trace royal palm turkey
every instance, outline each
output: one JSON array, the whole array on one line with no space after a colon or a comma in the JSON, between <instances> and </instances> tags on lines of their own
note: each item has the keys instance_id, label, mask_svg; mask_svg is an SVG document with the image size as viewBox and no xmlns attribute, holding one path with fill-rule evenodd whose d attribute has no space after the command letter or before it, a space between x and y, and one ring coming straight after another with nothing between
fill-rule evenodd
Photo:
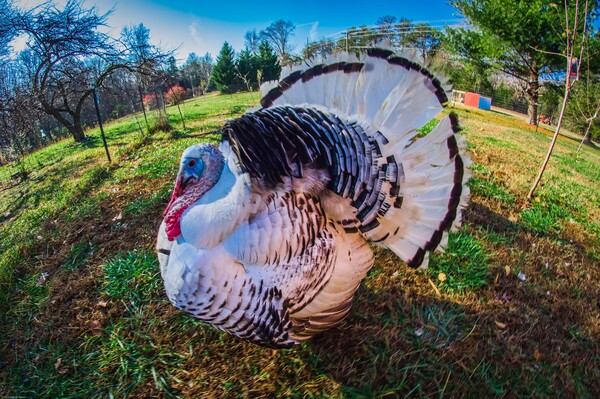
<instances>
[{"instance_id":1,"label":"royal palm turkey","mask_svg":"<svg viewBox=\"0 0 600 399\"><path fill-rule=\"evenodd\" d=\"M443 83L412 59L383 48L373 48L361 55L343 54L306 62L301 66L284 69L281 80L262 85L260 106L223 125L220 145L196 144L183 152L173 194L158 233L157 250L166 292L171 303L198 319L245 340L269 347L290 347L339 324L348 314L357 288L375 261L370 243L390 249L412 268L426 267L429 253L446 244L448 231L459 223L461 212L467 202L468 159L464 138L457 135L458 127L455 116L445 115L430 133L423 136L417 130L439 115L447 101Z\"/></svg>"}]
</instances>

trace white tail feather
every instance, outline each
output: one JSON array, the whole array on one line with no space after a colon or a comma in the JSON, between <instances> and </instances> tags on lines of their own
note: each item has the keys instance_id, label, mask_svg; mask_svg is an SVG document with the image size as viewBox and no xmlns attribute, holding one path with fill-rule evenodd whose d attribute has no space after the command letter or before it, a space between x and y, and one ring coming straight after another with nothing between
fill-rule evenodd
<instances>
[{"instance_id":1,"label":"white tail feather","mask_svg":"<svg viewBox=\"0 0 600 399\"><path fill-rule=\"evenodd\" d=\"M433 78L429 72L420 68L406 55L388 57L389 53L383 51L372 56L344 54L311 60L300 66L286 69L282 74L282 80L295 73L297 79L286 85L281 82L282 93L264 106L292 105L296 106L309 105L334 114L345 121L356 121L364 128L366 133L379 142L383 160L392 155L400 168L400 190L397 196L401 201L401 207L391 207L378 218L379 225L363 234L368 238L390 248L412 266L427 267L428 252L447 242L447 231L460 224L461 210L466 206L469 193L466 183L470 176L467 167L471 164L466 149L464 138L455 136L456 127L450 117L444 117L428 135L415 140L417 130L437 116L443 109L445 99L443 82ZM380 195L387 195L392 203L395 199L388 195L391 185L387 182L381 185ZM260 88L265 96L278 85L271 82ZM327 67L328 73L321 72Z\"/></svg>"}]
</instances>

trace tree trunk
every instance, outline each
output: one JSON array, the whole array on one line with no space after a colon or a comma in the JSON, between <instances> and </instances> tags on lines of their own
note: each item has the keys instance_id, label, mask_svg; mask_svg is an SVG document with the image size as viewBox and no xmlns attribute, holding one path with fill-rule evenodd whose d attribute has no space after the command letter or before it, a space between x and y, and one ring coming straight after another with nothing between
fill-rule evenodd
<instances>
[{"instance_id":1,"label":"tree trunk","mask_svg":"<svg viewBox=\"0 0 600 399\"><path fill-rule=\"evenodd\" d=\"M71 124L68 126L66 126L69 131L76 142L83 142L86 138L85 134L81 125L82 124Z\"/></svg>"},{"instance_id":2,"label":"tree trunk","mask_svg":"<svg viewBox=\"0 0 600 399\"><path fill-rule=\"evenodd\" d=\"M578 147L577 152L578 154L584 144L589 145L591 145L591 138L590 131L594 120L590 119L585 133L583 138Z\"/></svg>"},{"instance_id":3,"label":"tree trunk","mask_svg":"<svg viewBox=\"0 0 600 399\"><path fill-rule=\"evenodd\" d=\"M138 90L140 101L141 106L143 113L144 118L146 126L148 133L150 130L146 112L145 105L143 101L143 91L141 85L138 85Z\"/></svg>"},{"instance_id":4,"label":"tree trunk","mask_svg":"<svg viewBox=\"0 0 600 399\"><path fill-rule=\"evenodd\" d=\"M538 121L538 111L539 89L539 73L532 73L526 92L528 99L528 116L530 125L537 125Z\"/></svg>"},{"instance_id":5,"label":"tree trunk","mask_svg":"<svg viewBox=\"0 0 600 399\"><path fill-rule=\"evenodd\" d=\"M571 87L569 79L569 75L567 72L565 80L565 89L563 101L561 109L553 138L544 161L536 178L527 196L528 199L531 200L537 187L540 182L546 167L548 163L557 140L560 131L566 108L569 98ZM570 55L567 59L567 65L570 67L572 59Z\"/></svg>"},{"instance_id":6,"label":"tree trunk","mask_svg":"<svg viewBox=\"0 0 600 399\"><path fill-rule=\"evenodd\" d=\"M82 125L81 126L80 116L74 115L71 112L71 116L73 119L73 123L68 119L62 115L60 111L54 108L44 108L45 112L53 117L69 131L76 142L83 142L86 138Z\"/></svg>"},{"instance_id":7,"label":"tree trunk","mask_svg":"<svg viewBox=\"0 0 600 399\"><path fill-rule=\"evenodd\" d=\"M177 107L179 111L180 116L182 123L184 131L187 130L184 119L181 109L180 104L181 103L177 102Z\"/></svg>"},{"instance_id":8,"label":"tree trunk","mask_svg":"<svg viewBox=\"0 0 600 399\"><path fill-rule=\"evenodd\" d=\"M76 142L81 142L85 140L86 138L81 121L80 113L76 115L73 115L73 120L72 129L68 129L70 130L73 137Z\"/></svg>"}]
</instances>

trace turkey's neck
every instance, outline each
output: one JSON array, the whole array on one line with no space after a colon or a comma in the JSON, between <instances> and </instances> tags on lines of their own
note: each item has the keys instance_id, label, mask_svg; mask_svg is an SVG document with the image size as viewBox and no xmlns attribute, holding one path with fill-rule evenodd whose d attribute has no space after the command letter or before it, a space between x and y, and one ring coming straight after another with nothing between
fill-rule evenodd
<instances>
[{"instance_id":1,"label":"turkey's neck","mask_svg":"<svg viewBox=\"0 0 600 399\"><path fill-rule=\"evenodd\" d=\"M239 174L226 163L220 178L213 187L183 213L180 220L182 237L185 242L193 245L197 248L211 248L217 245L235 229L241 221L247 219L251 197L249 177L245 174Z\"/></svg>"}]
</instances>

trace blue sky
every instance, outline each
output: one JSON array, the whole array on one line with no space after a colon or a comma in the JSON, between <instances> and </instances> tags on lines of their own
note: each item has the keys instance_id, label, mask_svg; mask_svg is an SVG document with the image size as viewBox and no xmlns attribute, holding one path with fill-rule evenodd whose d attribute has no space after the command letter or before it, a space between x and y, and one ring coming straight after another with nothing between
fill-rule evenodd
<instances>
[{"instance_id":1,"label":"blue sky","mask_svg":"<svg viewBox=\"0 0 600 399\"><path fill-rule=\"evenodd\" d=\"M339 32L351 26L366 25L373 25L379 16L390 15L408 18L417 21L430 21L437 25L456 23L457 18L456 11L448 5L448 0L409 1L405 0L369 1L310 0L296 1L246 1L230 0L226 1L212 0L189 1L171 0L121 0L117 2L102 0L94 2L102 12L114 4L115 10L109 21L110 25L118 32L125 24L142 22L149 28L153 42L172 48L179 47L176 54L179 61L183 63L190 51L201 55L209 51L215 58L225 40L238 51L244 48L244 33L253 29L261 30L277 19L291 20L297 27L293 40L297 50L301 50L308 38L319 38ZM95 4L91 1L85 4Z\"/></svg>"},{"instance_id":2,"label":"blue sky","mask_svg":"<svg viewBox=\"0 0 600 399\"><path fill-rule=\"evenodd\" d=\"M374 25L378 16L389 15L408 18L415 21L426 21L438 26L457 23L456 11L448 5L448 0L434 0L418 1L410 0L364 1L315 0L289 1L193 0L189 1L177 0L85 0L84 4L89 7L96 6L100 12L105 12L114 6L114 11L109 20L110 30L116 37L123 27L131 23L142 23L150 29L151 40L155 43L160 43L166 48L177 48L176 55L179 62L183 62L191 51L201 55L209 51L215 58L224 41L228 41L237 52L244 48L244 33L255 28L259 31L278 19L290 20L297 26L293 41L297 50L301 50L308 38L317 39L342 31L351 26ZM34 0L16 0L26 6L41 2ZM58 4L63 4L66 0L54 0Z\"/></svg>"}]
</instances>

